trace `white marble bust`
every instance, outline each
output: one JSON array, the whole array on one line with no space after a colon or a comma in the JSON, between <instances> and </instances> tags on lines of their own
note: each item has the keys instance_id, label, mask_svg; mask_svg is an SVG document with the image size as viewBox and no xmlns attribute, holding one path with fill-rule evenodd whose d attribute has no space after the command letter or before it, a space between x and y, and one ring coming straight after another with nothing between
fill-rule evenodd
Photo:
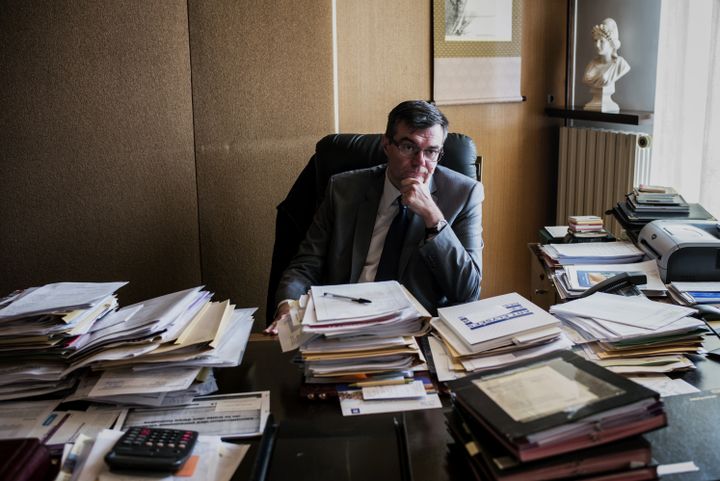
<instances>
[{"instance_id":1,"label":"white marble bust","mask_svg":"<svg viewBox=\"0 0 720 481\"><path fill-rule=\"evenodd\" d=\"M587 65L583 78L583 83L589 86L593 99L584 106L584 110L592 110L606 112L619 112L619 106L612 100L611 96L615 91L615 82L627 73L630 69L629 64L617 52L621 44L616 22L612 18L608 18L592 28L592 35L597 54Z\"/></svg>"}]
</instances>

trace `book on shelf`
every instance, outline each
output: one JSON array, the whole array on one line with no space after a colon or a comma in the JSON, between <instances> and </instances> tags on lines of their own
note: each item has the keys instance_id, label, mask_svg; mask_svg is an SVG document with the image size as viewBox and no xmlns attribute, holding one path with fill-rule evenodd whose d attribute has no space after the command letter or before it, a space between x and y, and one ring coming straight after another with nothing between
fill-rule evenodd
<instances>
[{"instance_id":1,"label":"book on shelf","mask_svg":"<svg viewBox=\"0 0 720 481\"><path fill-rule=\"evenodd\" d=\"M634 436L666 425L666 416L658 393L566 350L554 353L508 367L469 376L448 382L448 386L454 394L457 405L470 416L491 436L522 462L541 459Z\"/></svg>"}]
</instances>

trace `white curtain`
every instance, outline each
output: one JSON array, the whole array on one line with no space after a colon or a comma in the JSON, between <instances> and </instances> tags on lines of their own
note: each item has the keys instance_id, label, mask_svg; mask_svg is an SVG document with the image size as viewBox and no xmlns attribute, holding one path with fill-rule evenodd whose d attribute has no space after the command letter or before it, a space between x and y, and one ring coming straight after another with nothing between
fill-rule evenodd
<instances>
[{"instance_id":1,"label":"white curtain","mask_svg":"<svg viewBox=\"0 0 720 481\"><path fill-rule=\"evenodd\" d=\"M661 10L655 106L654 137L651 184L674 186L689 202L698 202L717 218L720 216L720 0L663 0Z\"/></svg>"}]
</instances>

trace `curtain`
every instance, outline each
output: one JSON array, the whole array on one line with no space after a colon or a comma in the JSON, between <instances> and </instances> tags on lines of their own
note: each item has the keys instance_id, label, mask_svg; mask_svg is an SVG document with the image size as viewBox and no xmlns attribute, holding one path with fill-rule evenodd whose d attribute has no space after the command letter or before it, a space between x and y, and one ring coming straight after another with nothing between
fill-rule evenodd
<instances>
[{"instance_id":1,"label":"curtain","mask_svg":"<svg viewBox=\"0 0 720 481\"><path fill-rule=\"evenodd\" d=\"M651 183L675 187L690 202L698 202L717 218L720 217L720 0L663 0L661 10L655 107L654 138Z\"/></svg>"}]
</instances>

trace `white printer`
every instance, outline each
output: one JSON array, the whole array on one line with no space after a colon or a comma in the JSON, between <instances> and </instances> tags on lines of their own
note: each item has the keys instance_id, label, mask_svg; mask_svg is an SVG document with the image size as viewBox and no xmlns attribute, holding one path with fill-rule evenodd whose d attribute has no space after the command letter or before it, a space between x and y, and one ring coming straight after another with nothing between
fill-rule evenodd
<instances>
[{"instance_id":1,"label":"white printer","mask_svg":"<svg viewBox=\"0 0 720 481\"><path fill-rule=\"evenodd\" d=\"M720 225L717 221L681 220L668 220L649 221L641 230L638 237L638 246L649 256L656 259L662 280L667 283L674 281L720 281Z\"/></svg>"}]
</instances>

